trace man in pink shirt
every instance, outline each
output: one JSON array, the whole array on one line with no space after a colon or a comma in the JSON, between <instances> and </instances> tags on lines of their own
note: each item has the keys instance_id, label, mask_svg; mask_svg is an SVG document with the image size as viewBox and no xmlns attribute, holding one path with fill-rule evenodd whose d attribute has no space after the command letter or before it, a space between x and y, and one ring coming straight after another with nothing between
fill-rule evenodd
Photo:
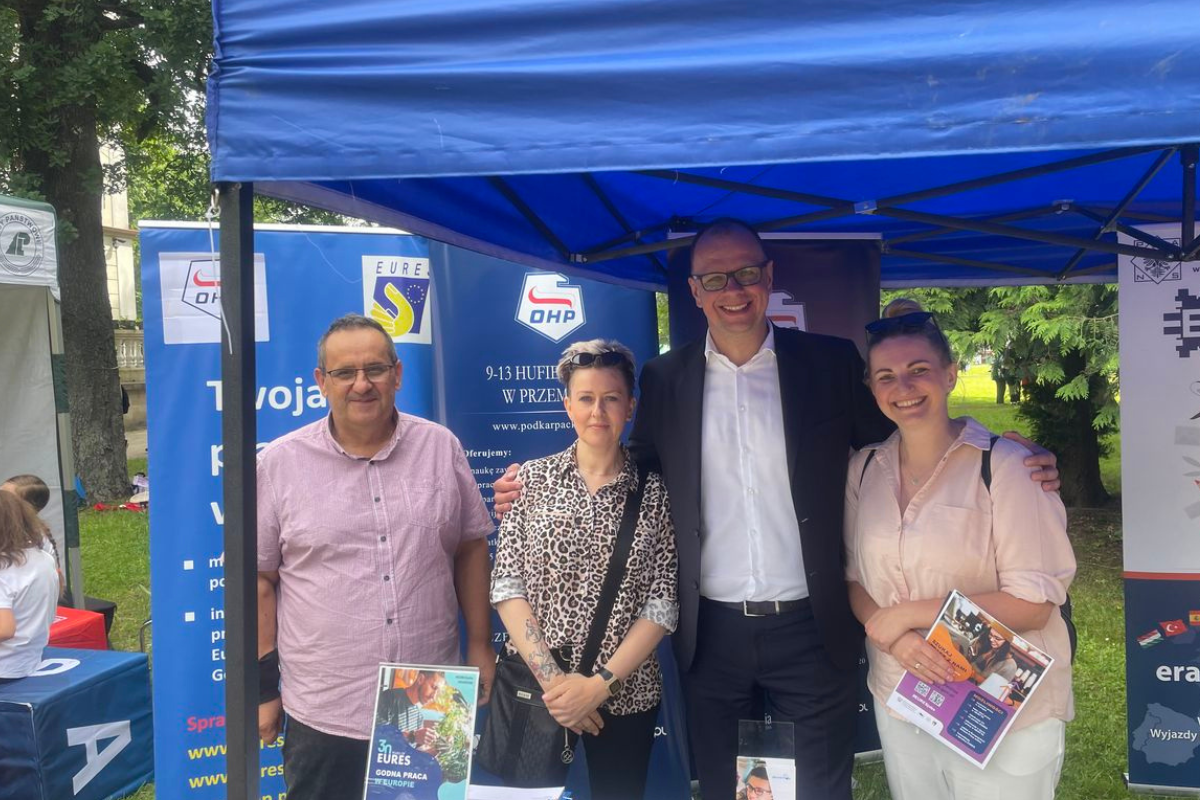
<instances>
[{"instance_id":1,"label":"man in pink shirt","mask_svg":"<svg viewBox=\"0 0 1200 800\"><path fill-rule=\"evenodd\" d=\"M486 702L496 658L490 642L489 561L486 538L494 528L459 442L445 427L396 411L395 402L403 371L391 340L379 324L358 314L336 319L319 342L315 378L330 406L329 416L269 443L258 457L258 584L260 672L264 675L258 726L264 743L277 740L285 710L284 774L290 800L358 800L363 790L380 662L444 665L459 663L458 610L466 624L466 663L481 670L481 702Z\"/></svg>"}]
</instances>

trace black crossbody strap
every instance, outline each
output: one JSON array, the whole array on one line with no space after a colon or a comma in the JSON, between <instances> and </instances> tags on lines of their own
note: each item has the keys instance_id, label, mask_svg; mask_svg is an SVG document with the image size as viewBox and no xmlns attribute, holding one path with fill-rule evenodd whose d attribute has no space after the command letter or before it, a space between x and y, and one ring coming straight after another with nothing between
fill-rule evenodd
<instances>
[{"instance_id":1,"label":"black crossbody strap","mask_svg":"<svg viewBox=\"0 0 1200 800\"><path fill-rule=\"evenodd\" d=\"M861 488L867 469L873 460L876 454L876 449L871 449L868 453L867 457L864 462L860 475L859 486Z\"/></svg>"},{"instance_id":2,"label":"black crossbody strap","mask_svg":"<svg viewBox=\"0 0 1200 800\"><path fill-rule=\"evenodd\" d=\"M647 481L648 471L640 464L637 469L637 486L627 497L621 521L614 544L614 549L603 583L597 608L581 658L578 669L580 674L590 675L595 664L612 612L620 585L626 573L626 568L634 537L635 529Z\"/></svg>"}]
</instances>

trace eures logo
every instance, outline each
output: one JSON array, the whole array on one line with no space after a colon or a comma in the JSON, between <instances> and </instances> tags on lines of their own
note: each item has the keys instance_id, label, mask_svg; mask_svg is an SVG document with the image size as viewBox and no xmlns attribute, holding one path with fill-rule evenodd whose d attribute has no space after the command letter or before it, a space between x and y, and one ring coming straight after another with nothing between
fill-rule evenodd
<instances>
[{"instance_id":1,"label":"eures logo","mask_svg":"<svg viewBox=\"0 0 1200 800\"><path fill-rule=\"evenodd\" d=\"M585 323L582 289L579 285L571 285L565 276L555 273L526 273L516 315L516 321L554 342L559 342Z\"/></svg>"},{"instance_id":2,"label":"eures logo","mask_svg":"<svg viewBox=\"0 0 1200 800\"><path fill-rule=\"evenodd\" d=\"M189 263L188 272L181 294L181 301L191 307L218 320L221 319L219 263L208 259L192 259Z\"/></svg>"},{"instance_id":3,"label":"eures logo","mask_svg":"<svg viewBox=\"0 0 1200 800\"><path fill-rule=\"evenodd\" d=\"M396 342L418 343L431 344L431 325L426 313L431 284L429 258L390 256L363 256L364 313L380 324Z\"/></svg>"},{"instance_id":4,"label":"eures logo","mask_svg":"<svg viewBox=\"0 0 1200 800\"><path fill-rule=\"evenodd\" d=\"M43 236L35 221L23 213L11 212L0 217L0 266L17 276L27 276L32 274L42 262L44 254L44 245Z\"/></svg>"}]
</instances>

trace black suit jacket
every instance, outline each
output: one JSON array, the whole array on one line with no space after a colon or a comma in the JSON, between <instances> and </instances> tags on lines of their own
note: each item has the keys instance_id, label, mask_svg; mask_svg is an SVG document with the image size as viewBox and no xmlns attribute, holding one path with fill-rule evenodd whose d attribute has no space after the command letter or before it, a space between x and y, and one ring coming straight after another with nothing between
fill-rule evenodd
<instances>
[{"instance_id":1,"label":"black suit jacket","mask_svg":"<svg viewBox=\"0 0 1200 800\"><path fill-rule=\"evenodd\" d=\"M850 450L886 438L895 427L883 416L863 381L865 367L854 345L846 339L775 328L775 342L780 381L791 497L777 500L793 504L799 528L811 603L824 646L834 665L847 669L856 667L862 632L850 609L844 575L843 518L846 475ZM701 473L702 406L705 374L704 341L698 341L646 362L640 377L641 396L629 443L634 456L661 471L668 489L678 545L680 620L673 638L679 668L689 669L695 650L700 581Z\"/></svg>"}]
</instances>

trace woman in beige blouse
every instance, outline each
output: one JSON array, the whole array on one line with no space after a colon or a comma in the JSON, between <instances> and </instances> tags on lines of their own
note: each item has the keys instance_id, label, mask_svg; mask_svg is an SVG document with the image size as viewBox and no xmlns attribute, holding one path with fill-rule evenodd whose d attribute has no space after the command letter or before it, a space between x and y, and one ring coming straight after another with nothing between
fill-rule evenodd
<instances>
[{"instance_id":1,"label":"woman in beige blouse","mask_svg":"<svg viewBox=\"0 0 1200 800\"><path fill-rule=\"evenodd\" d=\"M579 438L565 451L525 463L517 474L524 491L503 520L492 577L491 600L510 635L509 650L519 652L543 688L547 709L561 725L583 734L593 800L642 798L661 692L661 673L654 651L664 635L673 631L678 617L676 550L665 487L658 473L649 473L626 568L592 675L578 674L578 661L598 606L601 588L627 497L638 479L636 465L619 439L633 412L634 362L631 352L618 342L595 340L569 345L558 364L558 377L566 388L565 407Z\"/></svg>"},{"instance_id":2,"label":"woman in beige blouse","mask_svg":"<svg viewBox=\"0 0 1200 800\"><path fill-rule=\"evenodd\" d=\"M868 634L869 680L893 800L930 800L983 797L1052 798L1062 766L1065 722L1073 718L1069 640L1059 609L1075 571L1075 560L1066 533L1066 512L1057 494L1042 491L1022 463L1028 450L1004 437L991 444L991 433L970 417L950 418L946 402L957 381L957 366L946 339L931 316L910 300L890 303L881 321L868 326L868 381L879 407L899 429L881 445L858 452L849 465L846 499L847 576L852 608ZM924 639L950 589L958 589L1000 621L1057 659L984 771L885 709L887 699L906 669L928 684L946 683L952 676L949 663ZM992 448L990 492L981 478L982 451Z\"/></svg>"}]
</instances>

